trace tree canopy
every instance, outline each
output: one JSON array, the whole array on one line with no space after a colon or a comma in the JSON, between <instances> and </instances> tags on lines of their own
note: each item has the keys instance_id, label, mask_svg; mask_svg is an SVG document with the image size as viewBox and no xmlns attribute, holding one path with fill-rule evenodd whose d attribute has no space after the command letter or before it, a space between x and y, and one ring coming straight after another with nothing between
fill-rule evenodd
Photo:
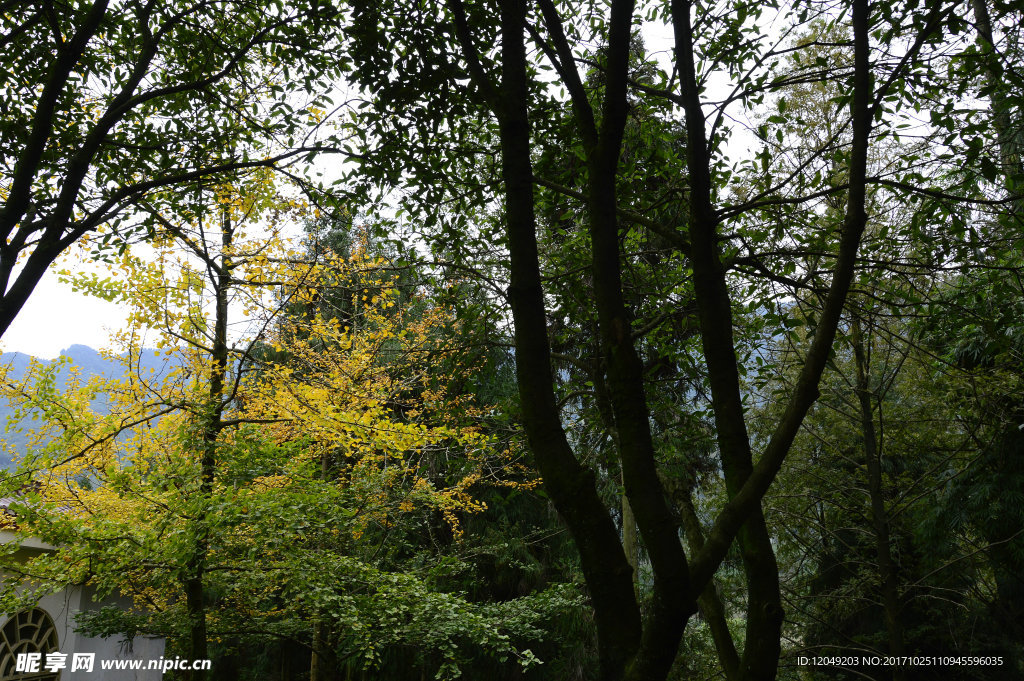
<instances>
[{"instance_id":1,"label":"tree canopy","mask_svg":"<svg viewBox=\"0 0 1024 681\"><path fill-rule=\"evenodd\" d=\"M227 173L246 168L283 166L320 147L306 117L323 118L329 84L342 73L328 54L334 10L329 5L243 2L131 2L121 6L101 0L93 3L7 3L2 18L3 103L0 138L2 152L0 230L4 240L0 258L0 334L7 329L45 271L59 255L85 236L93 236L97 255L122 247L135 234L152 232L147 212L155 209L179 212L191 209L201 188L224 181Z\"/></svg>"},{"instance_id":2,"label":"tree canopy","mask_svg":"<svg viewBox=\"0 0 1024 681\"><path fill-rule=\"evenodd\" d=\"M1024 81L1019 6L984 0L821 3L451 0L441 3L233 4L32 7L6 14L4 46L25 67L10 71L3 220L1 334L53 258L79 240L93 258L116 259L126 283L78 278L81 287L141 305L129 329L161 329L168 353L194 353L174 398L142 379L57 394L42 367L7 393L56 435L23 461L25 519L50 511L83 537L119 515L87 504L130 498L141 534L179 527L185 546L166 575L140 539L87 580L136 568L147 599L138 620L204 657L218 622L265 643L276 634L308 649L309 675L467 673L664 681L671 678L917 678L927 657L950 678L984 678L992 659L1013 679L1024 674L1018 616L1023 611L1019 380ZM338 182L301 200L280 197L273 171L308 190L302 166L339 151ZM89 412L99 390L151 411L99 418ZM281 574L247 597L216 574ZM249 327L233 350L226 318L241 309ZM53 540L74 564L96 543ZM188 275L168 280L170 248L181 248ZM332 86L353 96L329 116L322 101ZM49 499L41 475L83 502ZM145 239L157 257L132 256L130 242ZM567 626L576 628L562 646L544 645ZM898 661L880 666L859 662L876 654ZM187 509L170 502L188 484ZM102 631L131 629L116 617ZM142 422L167 436L140 435Z\"/></svg>"}]
</instances>

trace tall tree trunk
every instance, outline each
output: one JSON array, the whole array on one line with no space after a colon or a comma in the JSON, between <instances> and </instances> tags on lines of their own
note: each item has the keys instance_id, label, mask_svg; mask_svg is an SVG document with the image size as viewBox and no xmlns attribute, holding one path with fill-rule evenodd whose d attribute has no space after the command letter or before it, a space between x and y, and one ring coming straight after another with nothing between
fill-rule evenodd
<instances>
[{"instance_id":1,"label":"tall tree trunk","mask_svg":"<svg viewBox=\"0 0 1024 681\"><path fill-rule=\"evenodd\" d=\"M640 644L640 611L633 591L632 570L622 551L619 534L596 490L593 473L576 460L562 427L556 400L537 247L528 107L528 83L524 35L527 6L523 0L501 0L501 83L499 91L490 93L499 121L511 281L509 293L513 316L517 379L526 433L548 493L578 547L594 610L599 646L600 678L604 681L619 680ZM461 7L456 1L452 4L467 60L476 60L466 26L458 26ZM487 92L486 80L480 84Z\"/></svg>"},{"instance_id":2,"label":"tall tree trunk","mask_svg":"<svg viewBox=\"0 0 1024 681\"><path fill-rule=\"evenodd\" d=\"M319 615L314 621L312 635L313 639L312 652L310 662L309 681L333 681L338 678L338 662L331 642L333 637L330 622L325 620Z\"/></svg>"},{"instance_id":3,"label":"tall tree trunk","mask_svg":"<svg viewBox=\"0 0 1024 681\"><path fill-rule=\"evenodd\" d=\"M732 634L729 628L725 607L718 593L715 580L711 579L698 597L698 605L702 616L710 629L718 658L727 681L735 681L739 680L740 660ZM692 499L692 491L680 483L671 491L680 515L686 538L692 554L700 551L704 544L704 533Z\"/></svg>"},{"instance_id":4,"label":"tall tree trunk","mask_svg":"<svg viewBox=\"0 0 1024 681\"><path fill-rule=\"evenodd\" d=\"M607 368L608 392L616 424L625 491L652 568L653 588L641 648L630 664L627 679L664 679L673 664L686 622L697 606L690 600L687 561L679 536L678 522L673 515L658 476L647 401L644 388L643 367L632 337L632 319L626 305L622 285L622 258L619 247L618 205L616 182L627 113L627 86L634 2L617 0L611 4L607 62L600 126L587 136L588 222L591 239L592 268L603 359Z\"/></svg>"},{"instance_id":5,"label":"tall tree trunk","mask_svg":"<svg viewBox=\"0 0 1024 681\"><path fill-rule=\"evenodd\" d=\"M883 603L884 618L890 654L899 657L906 654L901 614L898 567L891 554L891 530L888 516L885 506L880 456L871 401L872 394L870 386L869 365L863 334L859 319L853 317L851 338L855 359L857 392L867 474L872 526L875 535L876 549ZM893 681L903 681L906 677L905 667L893 666L892 674Z\"/></svg>"},{"instance_id":6,"label":"tall tree trunk","mask_svg":"<svg viewBox=\"0 0 1024 681\"><path fill-rule=\"evenodd\" d=\"M690 15L691 3L685 0L673 0L673 14L676 36L676 52L686 119L690 184L690 261L701 326L701 336L711 389L720 457L728 494L734 498L753 472L752 456L742 403L738 361L733 336L731 303L718 243L718 219L713 208L710 153L698 90L694 56L695 47ZM737 536L745 574L748 598L745 641L738 678L748 681L769 681L775 677L778 662L783 614L777 564L760 502L751 505L750 511Z\"/></svg>"},{"instance_id":7,"label":"tall tree trunk","mask_svg":"<svg viewBox=\"0 0 1024 681\"><path fill-rule=\"evenodd\" d=\"M230 254L233 238L233 228L227 207L222 212L221 245L220 264L206 263L215 280L215 309L214 330L207 393L200 418L200 454L201 460L200 503L204 503L211 497L217 463L217 444L223 424L224 397L229 350L227 341L228 305L232 266ZM192 660L209 659L204 579L209 546L208 518L204 507L200 515L194 522L197 536L195 550L189 562L184 588L189 625L189 654ZM204 670L193 670L186 673L189 681L205 681L208 673Z\"/></svg>"}]
</instances>

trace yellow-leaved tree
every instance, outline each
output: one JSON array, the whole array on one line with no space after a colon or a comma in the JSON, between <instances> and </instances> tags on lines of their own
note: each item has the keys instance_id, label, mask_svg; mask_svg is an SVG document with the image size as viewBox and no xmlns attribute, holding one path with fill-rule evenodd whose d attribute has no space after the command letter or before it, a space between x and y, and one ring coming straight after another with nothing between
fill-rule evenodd
<instances>
[{"instance_id":1,"label":"yellow-leaved tree","mask_svg":"<svg viewBox=\"0 0 1024 681\"><path fill-rule=\"evenodd\" d=\"M343 255L292 247L282 234L305 207L280 196L266 173L255 172L217 190L207 211L182 224L150 212L160 236L144 253L124 252L111 276L64 274L78 287L128 305L130 314L107 357L121 364L120 375L74 378L58 387L53 365L34 363L22 378L4 382L4 395L18 416L38 419L18 470L4 479L20 532L50 542L57 551L3 567L27 578L4 589L3 604L8 610L71 583L89 583L101 595L117 592L133 599L135 610L103 609L79 616L84 631L99 634L151 632L168 636L174 651L193 659L217 658L229 665L234 648L250 641L292 641L310 663L312 678L328 678L327 669L372 667L388 647L413 646L421 658L433 659L439 676L456 675L466 646L530 663L534 658L521 643L538 634L536 619L573 604L561 591L551 591L511 604L476 604L434 587L430 566L407 536L444 534L458 540L463 515L484 509L473 495L473 485L502 483L497 474L510 456L479 425L482 407L457 389L468 371L452 314L414 287L400 285L396 270L368 253L365 238Z\"/></svg>"}]
</instances>

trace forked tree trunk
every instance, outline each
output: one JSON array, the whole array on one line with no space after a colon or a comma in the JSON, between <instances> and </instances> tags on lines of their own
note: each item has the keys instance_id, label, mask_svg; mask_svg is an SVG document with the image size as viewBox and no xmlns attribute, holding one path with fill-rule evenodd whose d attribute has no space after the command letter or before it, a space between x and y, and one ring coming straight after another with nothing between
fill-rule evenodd
<instances>
[{"instance_id":1,"label":"forked tree trunk","mask_svg":"<svg viewBox=\"0 0 1024 681\"><path fill-rule=\"evenodd\" d=\"M748 631L739 679L773 679L777 668L782 617L775 560L760 505L818 391L817 386L829 355L853 273L853 266L865 221L866 152L870 135L872 89L868 59L868 8L866 0L853 1L855 48L853 126L848 203L833 279L815 337L786 410L757 465L753 467L740 396L731 331L731 308L718 246L717 219L711 207L710 163L694 72L694 48L689 16L691 2L675 0L672 7L687 120L691 190L691 229L697 232L690 254L701 312L702 336L711 380L714 406L730 499L690 561L684 553L677 523L666 501L655 463L642 372L622 294L615 186L626 111L626 79L634 4L627 0L611 1L604 103L599 117L593 111L552 0L537 0L551 41L549 54L569 91L588 158L588 213L600 334L627 496L651 564L655 588L643 622L617 527L596 492L594 474L577 461L565 435L553 389L554 380L537 246L528 108L530 102L524 34L528 14L524 0L500 0L500 85L494 85L482 63L461 0L448 0L456 33L470 76L498 120L511 281L508 293L513 315L517 376L524 426L546 489L579 550L596 623L601 681L663 681L672 667L684 628L733 541L739 538L749 585Z\"/></svg>"}]
</instances>

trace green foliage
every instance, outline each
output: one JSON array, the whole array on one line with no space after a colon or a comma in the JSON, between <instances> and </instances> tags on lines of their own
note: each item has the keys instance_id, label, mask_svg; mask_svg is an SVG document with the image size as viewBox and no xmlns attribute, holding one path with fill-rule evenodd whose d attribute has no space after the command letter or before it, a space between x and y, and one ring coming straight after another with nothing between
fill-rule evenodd
<instances>
[{"instance_id":1,"label":"green foliage","mask_svg":"<svg viewBox=\"0 0 1024 681\"><path fill-rule=\"evenodd\" d=\"M0 257L0 328L6 329L48 266L74 242L85 241L92 257L110 262L124 254L130 240L155 235L158 213L192 220L203 207L202 191L244 168L285 166L318 147L309 129L323 118L328 84L341 73L327 49L336 12L326 4L258 3L243 1L223 3L183 2L139 3L110 7L107 2L42 5L18 2L4 9L2 20L0 87L5 95L0 130L3 169L0 173L0 231L7 245Z\"/></svg>"},{"instance_id":2,"label":"green foliage","mask_svg":"<svg viewBox=\"0 0 1024 681\"><path fill-rule=\"evenodd\" d=\"M763 3L496 2L228 3L14 4L1 15L0 332L8 326L47 267L74 242L128 276L64 272L77 290L136 307L123 333L126 367L139 362L143 329L164 333L159 350L179 359L161 376L129 369L121 379L59 379L61 368L36 365L3 381L18 418L40 423L18 475L7 479L21 529L59 547L31 563L41 594L73 581L135 598L135 612L99 611L80 620L89 633L162 632L183 651L207 645L231 673L261 679L284 659L326 678L496 677L557 678L724 675L744 681L773 676L782 638L784 662L803 651L1000 654L1019 672L1024 570L1021 369L1024 341L1020 246L1024 88L1020 9L1011 2ZM327 147L349 158L330 196L310 183L302 166ZM264 326L249 346L227 347L228 297ZM310 203L278 196L269 168L300 178ZM666 59L639 19L679 39ZM353 95L333 121L328 90L344 81ZM530 465L554 461L549 443L564 444L542 490ZM19 607L38 593L7 588L4 606ZM244 228L270 237L244 247L230 240ZM787 594L788 619L780 632L776 585ZM279 238L286 225L305 232L295 249ZM151 262L130 251L141 237L157 251ZM817 406L796 434L825 364ZM623 599L605 606L613 581Z\"/></svg>"}]
</instances>

